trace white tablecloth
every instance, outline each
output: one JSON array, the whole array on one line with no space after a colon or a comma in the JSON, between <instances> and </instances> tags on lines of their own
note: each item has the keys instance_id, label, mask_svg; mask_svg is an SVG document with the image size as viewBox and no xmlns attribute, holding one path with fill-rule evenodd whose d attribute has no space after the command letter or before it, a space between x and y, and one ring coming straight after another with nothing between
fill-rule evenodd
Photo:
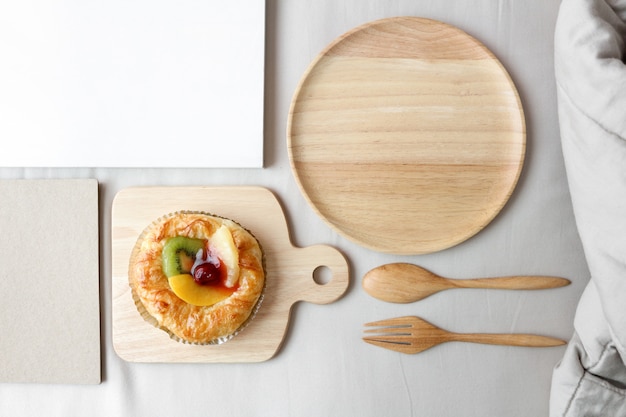
<instances>
[{"instance_id":1,"label":"white tablecloth","mask_svg":"<svg viewBox=\"0 0 626 417\"><path fill-rule=\"evenodd\" d=\"M416 355L405 355L371 346L361 341L363 322L405 315L418 315L442 327L459 332L517 332L545 334L567 339L573 334L573 319L577 303L588 281L589 273L574 219L560 142L553 60L553 38L559 3L545 0L511 1L474 0L460 1L267 0L265 135L265 169L88 169L0 168L1 178L96 178L101 183L101 278L103 383L93 386L0 384L0 416L204 416L212 413L227 416L386 416L547 416L553 369L566 352L564 347L537 349L448 343ZM420 16L440 20L461 28L485 44L502 61L519 90L526 117L528 136L526 162L517 188L502 213L478 235L453 248L426 256L398 256L375 253L344 239L321 221L303 199L290 170L285 141L285 131L290 100L298 81L313 58L337 36L367 21L398 15ZM294 307L283 347L273 359L259 364L139 364L123 362L114 352L111 339L111 204L116 193L125 187L143 185L264 185L281 198L296 247L322 243L336 246L348 257L351 268L351 287L342 299L330 305L299 304ZM452 290L410 305L386 304L367 295L359 284L364 273L377 265L398 261L413 262L450 277L463 278L518 274L560 275L573 280L569 287L543 291Z\"/></svg>"}]
</instances>

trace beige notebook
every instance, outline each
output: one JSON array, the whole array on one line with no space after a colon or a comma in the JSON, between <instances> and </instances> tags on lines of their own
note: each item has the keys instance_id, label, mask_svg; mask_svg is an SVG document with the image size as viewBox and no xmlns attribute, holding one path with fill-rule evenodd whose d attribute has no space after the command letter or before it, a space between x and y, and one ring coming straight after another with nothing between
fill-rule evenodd
<instances>
[{"instance_id":1,"label":"beige notebook","mask_svg":"<svg viewBox=\"0 0 626 417\"><path fill-rule=\"evenodd\" d=\"M0 382L21 382L83 384L96 384L101 382L99 275L98 189L97 180L0 180Z\"/></svg>"}]
</instances>

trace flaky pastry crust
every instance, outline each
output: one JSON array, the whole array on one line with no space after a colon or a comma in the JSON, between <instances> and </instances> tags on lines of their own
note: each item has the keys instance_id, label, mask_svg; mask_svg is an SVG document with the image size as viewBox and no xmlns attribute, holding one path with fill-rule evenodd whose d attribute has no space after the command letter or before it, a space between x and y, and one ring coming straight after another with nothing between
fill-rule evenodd
<instances>
[{"instance_id":1,"label":"flaky pastry crust","mask_svg":"<svg viewBox=\"0 0 626 417\"><path fill-rule=\"evenodd\" d=\"M265 282L265 275L262 250L256 238L236 222L216 216L195 212L179 212L161 218L148 227L139 238L131 255L129 270L129 282L139 309L144 309L155 321L156 325L182 341L201 344L212 343L225 340L236 332L250 317L262 294ZM231 296L211 306L194 306L180 299L170 288L167 277L162 270L162 252L165 240L170 237L179 236L207 239L222 225L228 226L239 253L240 278L239 286Z\"/></svg>"}]
</instances>

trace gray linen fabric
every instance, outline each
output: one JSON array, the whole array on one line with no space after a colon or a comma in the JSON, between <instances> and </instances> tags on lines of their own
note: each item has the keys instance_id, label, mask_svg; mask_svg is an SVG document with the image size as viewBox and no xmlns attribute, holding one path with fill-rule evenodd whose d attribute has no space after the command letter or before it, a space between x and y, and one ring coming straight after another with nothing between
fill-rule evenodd
<instances>
[{"instance_id":1,"label":"gray linen fabric","mask_svg":"<svg viewBox=\"0 0 626 417\"><path fill-rule=\"evenodd\" d=\"M550 417L595 416L626 416L626 64L626 0L562 0L555 32L555 68L562 147L577 225L591 274L591 278L577 308L574 325L575 332L563 358L554 371L552 383Z\"/></svg>"}]
</instances>

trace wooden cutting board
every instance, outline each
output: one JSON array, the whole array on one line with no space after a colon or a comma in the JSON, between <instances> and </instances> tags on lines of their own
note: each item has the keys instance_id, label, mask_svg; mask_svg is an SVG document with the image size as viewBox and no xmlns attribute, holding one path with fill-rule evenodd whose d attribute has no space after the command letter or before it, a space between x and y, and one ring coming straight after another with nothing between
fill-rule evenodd
<instances>
[{"instance_id":1,"label":"wooden cutting board","mask_svg":"<svg viewBox=\"0 0 626 417\"><path fill-rule=\"evenodd\" d=\"M271 191L258 187L140 187L124 189L115 196L112 209L112 322L113 344L118 355L127 361L140 362L257 362L267 360L274 356L282 344L292 306L300 301L322 304L333 302L343 295L349 285L349 272L346 260L338 250L325 245L298 248L291 245L286 220L279 202ZM180 210L194 210L205 211L233 219L254 233L263 246L266 256L267 282L263 301L256 316L242 332L224 344L207 346L190 345L174 341L164 332L145 322L137 311L132 299L127 273L130 254L140 233L152 222L161 216ZM321 280L315 272L320 267L326 267L331 276Z\"/></svg>"},{"instance_id":2,"label":"wooden cutting board","mask_svg":"<svg viewBox=\"0 0 626 417\"><path fill-rule=\"evenodd\" d=\"M287 130L289 158L297 181L306 199L327 223L349 239L374 250L400 254L423 254L449 248L471 237L481 230L499 213L514 189L523 165L526 137L523 109L514 84L500 62L484 45L459 29L441 22L416 17L401 17L375 21L352 30L331 43L314 61L304 75L295 93L290 111Z\"/></svg>"}]
</instances>

